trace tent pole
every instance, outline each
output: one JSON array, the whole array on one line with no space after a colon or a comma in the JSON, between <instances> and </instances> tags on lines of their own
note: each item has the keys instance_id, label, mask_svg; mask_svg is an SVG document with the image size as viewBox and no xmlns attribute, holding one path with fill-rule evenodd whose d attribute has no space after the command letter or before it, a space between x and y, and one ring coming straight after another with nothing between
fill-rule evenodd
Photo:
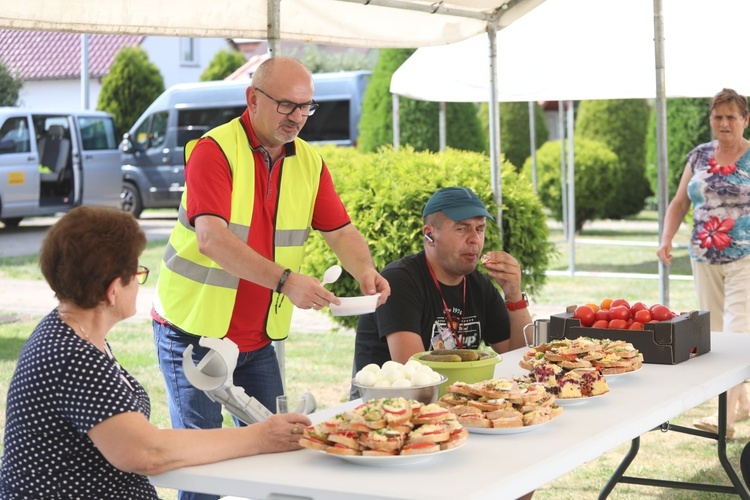
<instances>
[{"instance_id":1,"label":"tent pole","mask_svg":"<svg viewBox=\"0 0 750 500\"><path fill-rule=\"evenodd\" d=\"M274 57L279 55L280 33L280 0L271 0L268 2L267 19L267 24L268 28L267 32L268 52L270 57ZM283 364L282 366L282 381L284 375Z\"/></svg>"},{"instance_id":2,"label":"tent pole","mask_svg":"<svg viewBox=\"0 0 750 500\"><path fill-rule=\"evenodd\" d=\"M561 203L562 207L561 214L563 229L563 236L565 242L569 239L568 226L567 206L568 202L567 191L567 182L565 154L565 134L563 101L558 101L558 133L560 141L560 160L561 182Z\"/></svg>"},{"instance_id":3,"label":"tent pole","mask_svg":"<svg viewBox=\"0 0 750 500\"><path fill-rule=\"evenodd\" d=\"M575 229L576 225L575 208L574 152L574 108L573 101L567 101L568 106L567 113L567 132L568 148L567 169L568 199L569 249L569 271L571 276L575 276L576 269L575 266Z\"/></svg>"},{"instance_id":4,"label":"tent pole","mask_svg":"<svg viewBox=\"0 0 750 500\"><path fill-rule=\"evenodd\" d=\"M89 34L81 34L81 82L81 109L86 110L90 109L90 87L89 85L90 81L89 72Z\"/></svg>"},{"instance_id":5,"label":"tent pole","mask_svg":"<svg viewBox=\"0 0 750 500\"><path fill-rule=\"evenodd\" d=\"M502 184L500 164L501 147L500 146L501 138L498 93L497 70L497 30L494 23L488 23L490 70L489 122L491 173L491 181L493 193L497 209L496 223L498 227L501 245L504 240L502 228Z\"/></svg>"},{"instance_id":6,"label":"tent pole","mask_svg":"<svg viewBox=\"0 0 750 500\"><path fill-rule=\"evenodd\" d=\"M392 94L392 109L393 131L393 145L394 151L398 151L400 144L400 106L399 96L396 94Z\"/></svg>"},{"instance_id":7,"label":"tent pole","mask_svg":"<svg viewBox=\"0 0 750 500\"><path fill-rule=\"evenodd\" d=\"M538 176L536 160L536 145L535 122L535 105L534 101L529 101L529 116L530 138L530 151L532 170L532 181L534 192L538 192Z\"/></svg>"},{"instance_id":8,"label":"tent pole","mask_svg":"<svg viewBox=\"0 0 750 500\"><path fill-rule=\"evenodd\" d=\"M272 0L268 2L267 16L268 16L267 47L269 57L273 58L279 55L280 16L280 0ZM280 371L280 375L285 394L286 392L285 346L285 341L272 341L275 350Z\"/></svg>"},{"instance_id":9,"label":"tent pole","mask_svg":"<svg viewBox=\"0 0 750 500\"><path fill-rule=\"evenodd\" d=\"M446 102L443 101L439 103L439 151L443 153L446 149Z\"/></svg>"},{"instance_id":10,"label":"tent pole","mask_svg":"<svg viewBox=\"0 0 750 500\"><path fill-rule=\"evenodd\" d=\"M661 240L669 195L667 179L668 165L666 98L664 43L662 0L654 0L654 28L656 87L656 128L657 150L657 185L659 242ZM659 260L660 302L664 305L669 306L669 267Z\"/></svg>"}]
</instances>

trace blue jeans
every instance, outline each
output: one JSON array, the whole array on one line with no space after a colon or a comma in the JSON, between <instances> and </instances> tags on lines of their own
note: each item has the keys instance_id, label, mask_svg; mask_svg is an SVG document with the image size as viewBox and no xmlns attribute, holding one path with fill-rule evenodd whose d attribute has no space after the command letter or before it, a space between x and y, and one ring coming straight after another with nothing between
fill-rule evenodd
<instances>
[{"instance_id":1,"label":"blue jeans","mask_svg":"<svg viewBox=\"0 0 750 500\"><path fill-rule=\"evenodd\" d=\"M160 368L165 380L167 399L172 426L176 429L202 429L221 428L223 420L221 405L209 399L204 392L193 387L185 377L182 367L182 354L188 345L193 345L192 359L195 365L210 351L198 344L200 337L177 333L173 330L153 321L154 339ZM243 388L247 395L254 397L271 411L275 413L277 396L283 393L283 386L274 346L270 344L256 351L240 353L233 376L234 385ZM180 491L178 496L179 500L216 500L218 496L198 494ZM246 425L236 419L236 425Z\"/></svg>"}]
</instances>

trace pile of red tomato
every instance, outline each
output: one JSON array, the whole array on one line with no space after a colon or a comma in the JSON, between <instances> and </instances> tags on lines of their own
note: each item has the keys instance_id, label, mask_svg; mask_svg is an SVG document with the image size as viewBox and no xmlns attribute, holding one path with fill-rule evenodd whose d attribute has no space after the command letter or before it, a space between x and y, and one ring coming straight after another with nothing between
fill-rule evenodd
<instances>
[{"instance_id":1,"label":"pile of red tomato","mask_svg":"<svg viewBox=\"0 0 750 500\"><path fill-rule=\"evenodd\" d=\"M580 320L582 326L605 329L620 329L643 330L646 323L658 322L668 320L678 315L669 308L660 304L656 304L649 307L642 302L636 302L631 305L625 299L604 299L599 305L592 303L579 306L575 309L573 317Z\"/></svg>"}]
</instances>

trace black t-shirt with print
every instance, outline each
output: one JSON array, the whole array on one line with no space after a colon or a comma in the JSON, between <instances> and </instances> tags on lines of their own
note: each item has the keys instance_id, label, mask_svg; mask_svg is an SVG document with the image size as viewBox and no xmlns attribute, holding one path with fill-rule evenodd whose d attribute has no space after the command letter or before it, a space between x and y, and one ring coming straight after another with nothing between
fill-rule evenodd
<instances>
[{"instance_id":1,"label":"black t-shirt with print","mask_svg":"<svg viewBox=\"0 0 750 500\"><path fill-rule=\"evenodd\" d=\"M140 412L148 418L150 413L150 401L143 387L117 364L115 359L100 351L92 344L76 335L72 329L60 320L55 310L38 325L24 346L8 390L3 456L0 471L0 499L24 498L157 499L156 491L145 476L121 471L108 462L88 437L87 431L110 417L127 412Z\"/></svg>"},{"instance_id":2,"label":"black t-shirt with print","mask_svg":"<svg viewBox=\"0 0 750 500\"><path fill-rule=\"evenodd\" d=\"M390 284L391 294L387 301L373 313L360 316L356 334L354 373L372 362L380 366L391 358L385 337L393 332L404 331L418 332L421 336L425 350L429 350L431 339L437 332L437 324L445 327L447 320L440 294L429 272L424 251L391 263L383 269L382 274ZM461 317L463 348L477 348L483 339L487 345L510 339L510 323L507 309L499 292L490 279L475 269L466 279L466 311L462 311L463 301L463 284L452 286L441 285L442 293L454 319Z\"/></svg>"}]
</instances>

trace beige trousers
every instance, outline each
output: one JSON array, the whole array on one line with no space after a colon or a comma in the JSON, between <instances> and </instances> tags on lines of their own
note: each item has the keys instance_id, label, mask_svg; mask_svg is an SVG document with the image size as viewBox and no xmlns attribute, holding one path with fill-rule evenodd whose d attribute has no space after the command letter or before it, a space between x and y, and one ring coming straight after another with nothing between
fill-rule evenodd
<instances>
[{"instance_id":1,"label":"beige trousers","mask_svg":"<svg viewBox=\"0 0 750 500\"><path fill-rule=\"evenodd\" d=\"M691 259L695 287L699 302L700 309L710 311L711 331L718 332L750 333L750 258L747 257L731 263L719 265L695 262ZM750 401L742 384L729 390L727 394L727 429L734 429L735 420L738 414L747 414L750 409Z\"/></svg>"},{"instance_id":2,"label":"beige trousers","mask_svg":"<svg viewBox=\"0 0 750 500\"><path fill-rule=\"evenodd\" d=\"M695 287L701 310L706 310L710 312L711 330L717 332L750 333L750 258L745 258L731 263L719 265L700 263L691 260Z\"/></svg>"}]
</instances>

